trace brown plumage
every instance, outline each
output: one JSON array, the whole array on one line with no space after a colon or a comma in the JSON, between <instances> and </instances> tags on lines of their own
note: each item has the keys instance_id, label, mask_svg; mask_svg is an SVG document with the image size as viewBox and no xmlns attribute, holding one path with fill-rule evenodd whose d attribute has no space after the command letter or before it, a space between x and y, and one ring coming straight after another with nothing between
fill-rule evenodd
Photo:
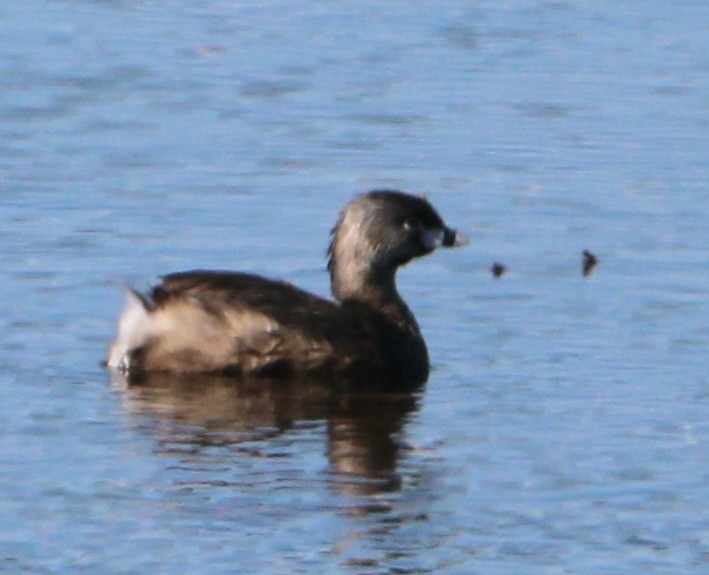
<instances>
[{"instance_id":1,"label":"brown plumage","mask_svg":"<svg viewBox=\"0 0 709 575\"><path fill-rule=\"evenodd\" d=\"M107 362L109 367L133 374L156 372L201 372L274 375L304 373L396 380L419 383L426 380L429 369L427 349L415 319L394 286L396 269L416 257L429 253L439 246L453 246L465 244L463 236L446 227L432 206L424 199L395 191L377 191L362 195L345 208L334 230L328 254L334 302L300 290L291 284L249 274L224 271L188 271L169 275L146 296L130 291Z\"/></svg>"}]
</instances>

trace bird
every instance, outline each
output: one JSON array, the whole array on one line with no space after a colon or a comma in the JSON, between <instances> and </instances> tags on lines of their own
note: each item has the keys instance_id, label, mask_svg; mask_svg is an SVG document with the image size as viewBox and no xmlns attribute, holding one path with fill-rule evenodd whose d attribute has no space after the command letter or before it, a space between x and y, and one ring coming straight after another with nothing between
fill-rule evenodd
<instances>
[{"instance_id":1,"label":"bird","mask_svg":"<svg viewBox=\"0 0 709 575\"><path fill-rule=\"evenodd\" d=\"M396 190L382 189L360 194L343 209L332 232L326 258L334 301L309 293L287 282L242 272L200 269L168 274L146 294L130 289L126 291L126 300L106 362L109 369L133 376L155 373L208 374L279 377L300 375L354 378L365 381L418 385L428 380L430 368L427 347L416 319L396 288L396 271L414 259L426 255L441 247L456 247L468 244L465 234L447 226L434 207L425 198Z\"/></svg>"}]
</instances>

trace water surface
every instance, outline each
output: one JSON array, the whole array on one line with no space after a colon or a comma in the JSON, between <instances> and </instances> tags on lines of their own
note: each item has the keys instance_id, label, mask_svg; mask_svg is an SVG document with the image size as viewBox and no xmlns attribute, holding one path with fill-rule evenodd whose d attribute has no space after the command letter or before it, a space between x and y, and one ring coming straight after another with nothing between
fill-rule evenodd
<instances>
[{"instance_id":1,"label":"water surface","mask_svg":"<svg viewBox=\"0 0 709 575\"><path fill-rule=\"evenodd\" d=\"M26 1L0 7L0 573L215 574L223 573L698 574L709 569L707 408L709 169L708 10L703 2L439 2L289 2ZM425 390L413 395L346 394L338 397L312 384L171 381L129 388L99 367L114 328L124 286L148 287L160 273L198 267L235 268L284 278L325 296L324 249L337 213L355 194L376 186L426 192L450 224L468 232L472 245L416 262L400 273L400 287L425 332L435 370ZM595 253L601 262L589 278L580 274L582 249ZM495 260L509 268L497 281L489 271Z\"/></svg>"}]
</instances>

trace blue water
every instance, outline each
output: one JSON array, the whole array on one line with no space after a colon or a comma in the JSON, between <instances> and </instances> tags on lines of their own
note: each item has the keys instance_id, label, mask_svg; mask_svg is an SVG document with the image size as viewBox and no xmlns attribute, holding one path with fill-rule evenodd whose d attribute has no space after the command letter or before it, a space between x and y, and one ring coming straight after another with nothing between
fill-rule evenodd
<instances>
[{"instance_id":1,"label":"blue water","mask_svg":"<svg viewBox=\"0 0 709 575\"><path fill-rule=\"evenodd\" d=\"M22 0L0 8L0 573L211 574L296 573L589 574L697 574L709 572L709 385L706 362L709 345L709 8L704 1L652 2L302 2ZM160 273L197 267L235 268L280 277L323 295L328 293L323 254L337 213L355 194L379 186L426 193L449 223L466 231L472 244L416 262L400 273L399 285L425 332L434 367L427 389L416 396L323 398L317 391L224 383L128 388L99 367L119 313L123 286L148 287ZM587 279L581 275L581 250L595 253L601 262ZM509 268L498 280L489 271L495 260Z\"/></svg>"}]
</instances>

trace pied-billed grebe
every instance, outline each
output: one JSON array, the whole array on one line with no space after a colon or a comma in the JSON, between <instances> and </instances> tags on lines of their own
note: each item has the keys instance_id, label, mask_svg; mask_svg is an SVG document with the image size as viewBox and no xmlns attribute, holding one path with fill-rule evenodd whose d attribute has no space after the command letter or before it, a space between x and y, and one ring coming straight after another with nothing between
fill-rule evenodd
<instances>
[{"instance_id":1,"label":"pied-billed grebe","mask_svg":"<svg viewBox=\"0 0 709 575\"><path fill-rule=\"evenodd\" d=\"M329 301L285 283L243 273L223 271L189 271L169 275L146 296L129 290L126 306L119 321L117 337L109 352L107 366L135 375L153 372L261 374L300 374L351 375L416 384L426 380L429 372L428 352L416 320L396 290L395 277L398 267L441 246L452 247L468 243L463 235L447 227L436 211L425 199L396 191L376 190L359 196L342 211L328 250L332 292L337 302Z\"/></svg>"}]
</instances>

